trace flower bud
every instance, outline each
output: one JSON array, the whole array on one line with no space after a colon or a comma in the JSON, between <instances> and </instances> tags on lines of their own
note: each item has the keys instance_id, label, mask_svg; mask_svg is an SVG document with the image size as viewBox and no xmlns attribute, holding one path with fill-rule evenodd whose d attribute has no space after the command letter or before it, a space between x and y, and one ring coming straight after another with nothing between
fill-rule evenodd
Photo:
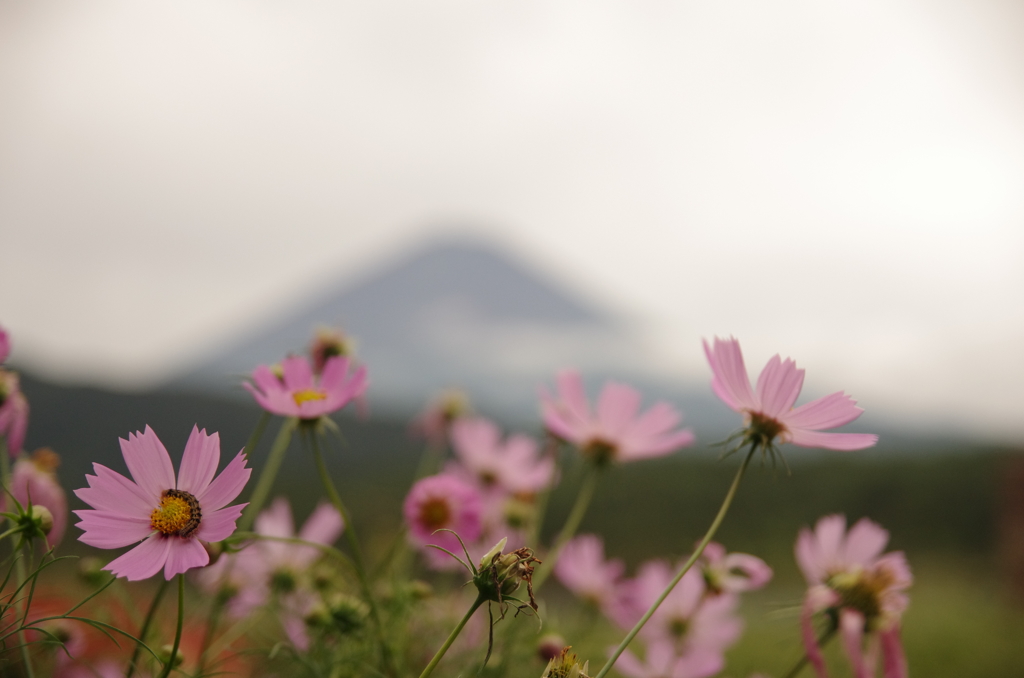
<instances>
[{"instance_id":1,"label":"flower bud","mask_svg":"<svg viewBox=\"0 0 1024 678\"><path fill-rule=\"evenodd\" d=\"M532 589L532 576L534 569L533 565L542 562L535 558L531 549L524 547L506 554L501 553L508 539L503 537L480 561L480 567L473 580L480 594L484 599L501 603L525 582L527 586L530 605L536 612L537 608Z\"/></svg>"},{"instance_id":2,"label":"flower bud","mask_svg":"<svg viewBox=\"0 0 1024 678\"><path fill-rule=\"evenodd\" d=\"M369 611L367 605L362 601L349 595L339 594L329 601L329 610L330 618L336 630L342 634L352 633L362 628Z\"/></svg>"},{"instance_id":3,"label":"flower bud","mask_svg":"<svg viewBox=\"0 0 1024 678\"><path fill-rule=\"evenodd\" d=\"M340 331L326 328L319 328L310 346L310 353L313 363L314 373L321 374L328 359L338 356L352 356L354 352L353 340Z\"/></svg>"},{"instance_id":4,"label":"flower bud","mask_svg":"<svg viewBox=\"0 0 1024 678\"><path fill-rule=\"evenodd\" d=\"M589 662L585 662L582 666L579 663L577 654L570 652L571 646L566 646L561 651L559 656L550 660L541 678L588 678Z\"/></svg>"},{"instance_id":5,"label":"flower bud","mask_svg":"<svg viewBox=\"0 0 1024 678\"><path fill-rule=\"evenodd\" d=\"M274 570L270 577L270 587L273 592L280 594L285 594L292 593L296 588L298 583L294 572L284 568Z\"/></svg>"},{"instance_id":6,"label":"flower bud","mask_svg":"<svg viewBox=\"0 0 1024 678\"><path fill-rule=\"evenodd\" d=\"M103 570L105 563L100 559L92 556L80 559L78 566L79 575L85 583L91 586L97 586L107 581L111 574Z\"/></svg>"},{"instance_id":7,"label":"flower bud","mask_svg":"<svg viewBox=\"0 0 1024 678\"><path fill-rule=\"evenodd\" d=\"M422 580L414 580L408 584L408 590L411 597L415 600L424 600L432 597L434 593L433 587L429 583Z\"/></svg>"},{"instance_id":8,"label":"flower bud","mask_svg":"<svg viewBox=\"0 0 1024 678\"><path fill-rule=\"evenodd\" d=\"M550 661L560 656L562 649L566 646L565 639L561 636L550 632L539 639L537 645L537 652L541 659L545 661Z\"/></svg>"},{"instance_id":9,"label":"flower bud","mask_svg":"<svg viewBox=\"0 0 1024 678\"><path fill-rule=\"evenodd\" d=\"M53 516L49 509L41 505L36 505L31 507L29 515L35 529L43 536L48 535L53 528L54 520Z\"/></svg>"},{"instance_id":10,"label":"flower bud","mask_svg":"<svg viewBox=\"0 0 1024 678\"><path fill-rule=\"evenodd\" d=\"M184 655L181 649L179 648L174 656L172 661L171 653L174 648L169 643L162 646L157 654L160 661L165 665L171 663L172 668L175 668L181 665L184 661Z\"/></svg>"}]
</instances>

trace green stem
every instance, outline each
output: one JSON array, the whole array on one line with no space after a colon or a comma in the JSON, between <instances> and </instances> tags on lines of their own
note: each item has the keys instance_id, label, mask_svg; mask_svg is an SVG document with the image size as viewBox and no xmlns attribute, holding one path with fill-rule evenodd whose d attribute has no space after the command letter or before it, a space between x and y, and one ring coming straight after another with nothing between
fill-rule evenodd
<instances>
[{"instance_id":1,"label":"green stem","mask_svg":"<svg viewBox=\"0 0 1024 678\"><path fill-rule=\"evenodd\" d=\"M249 504L244 511L237 528L240 531L249 531L269 494L291 440L292 434L299 420L295 418L288 418L283 423L275 440L252 495Z\"/></svg>"},{"instance_id":2,"label":"green stem","mask_svg":"<svg viewBox=\"0 0 1024 678\"><path fill-rule=\"evenodd\" d=\"M426 678L431 675L434 669L461 632L468 621L475 612L485 600L481 594L476 599L467 612L422 672L419 678Z\"/></svg>"},{"instance_id":3,"label":"green stem","mask_svg":"<svg viewBox=\"0 0 1024 678\"><path fill-rule=\"evenodd\" d=\"M604 678L622 653L668 596L681 579L702 554L706 546L713 538L730 507L744 473L753 455L757 448L753 445L738 470L727 493L722 505L707 532L692 555L682 567L678 573L654 603L621 642L598 674L593 678Z\"/></svg>"},{"instance_id":4,"label":"green stem","mask_svg":"<svg viewBox=\"0 0 1024 678\"><path fill-rule=\"evenodd\" d=\"M538 495L536 503L536 513L527 538L527 545L535 545L539 543L541 529L554 487L557 485L560 474L559 459L559 442L549 435L545 445L545 455L553 460L554 466L550 481L545 489Z\"/></svg>"},{"instance_id":5,"label":"green stem","mask_svg":"<svg viewBox=\"0 0 1024 678\"><path fill-rule=\"evenodd\" d=\"M216 632L224 606L224 601L221 595L217 594L214 599L200 649L199 658L197 663L196 676L202 676L206 664L207 656L207 650Z\"/></svg>"},{"instance_id":6,"label":"green stem","mask_svg":"<svg viewBox=\"0 0 1024 678\"><path fill-rule=\"evenodd\" d=\"M805 653L792 669L783 678L795 678L809 662L809 656ZM829 628L818 638L817 642L820 647L829 641L838 630L835 628Z\"/></svg>"},{"instance_id":7,"label":"green stem","mask_svg":"<svg viewBox=\"0 0 1024 678\"><path fill-rule=\"evenodd\" d=\"M0 495L7 495L12 488L11 483L11 466L5 438L0 437L0 481L2 485ZM34 678L34 672L26 636L22 628L17 633L21 649L21 653L27 678ZM15 554L15 564L18 590L22 589L26 581L26 574L24 562L22 555ZM21 626L24 627L24 621L28 612L27 600L23 596L18 603L18 612L22 619ZM26 545L25 549L26 553L30 546ZM4 536L8 535L9 531Z\"/></svg>"},{"instance_id":8,"label":"green stem","mask_svg":"<svg viewBox=\"0 0 1024 678\"><path fill-rule=\"evenodd\" d=\"M551 573L564 546L575 534L591 502L598 482L600 469L596 466L590 465L574 504L550 551L546 554L544 563L533 576L533 586L534 592L538 591Z\"/></svg>"},{"instance_id":9,"label":"green stem","mask_svg":"<svg viewBox=\"0 0 1024 678\"><path fill-rule=\"evenodd\" d=\"M447 448L444 443L436 444L428 442L421 456L414 478L417 480L437 472L444 458Z\"/></svg>"},{"instance_id":10,"label":"green stem","mask_svg":"<svg viewBox=\"0 0 1024 678\"><path fill-rule=\"evenodd\" d=\"M184 610L184 573L178 575L178 615L175 636L169 658L159 678L167 678L175 666L183 628Z\"/></svg>"},{"instance_id":11,"label":"green stem","mask_svg":"<svg viewBox=\"0 0 1024 678\"><path fill-rule=\"evenodd\" d=\"M330 501L343 518L345 536L352 551L352 561L365 599L370 609L371 615L378 633L378 639L381 647L382 659L390 675L396 675L390 648L385 637L383 626L377 606L370 587L361 549L350 514L344 504L331 478L323 456L316 431L311 428L305 431L309 437L320 477Z\"/></svg>"},{"instance_id":12,"label":"green stem","mask_svg":"<svg viewBox=\"0 0 1024 678\"><path fill-rule=\"evenodd\" d=\"M150 627L168 584L167 580L161 579L160 585L146 614L139 635L139 642L144 643ZM132 678L137 666L137 662L141 646L140 644L136 644L128 666L125 678Z\"/></svg>"},{"instance_id":13,"label":"green stem","mask_svg":"<svg viewBox=\"0 0 1024 678\"><path fill-rule=\"evenodd\" d=\"M244 457L247 461L251 459L252 452L256 447L261 439L264 432L272 416L270 412L264 411L261 416L256 426L250 436L243 450Z\"/></svg>"}]
</instances>

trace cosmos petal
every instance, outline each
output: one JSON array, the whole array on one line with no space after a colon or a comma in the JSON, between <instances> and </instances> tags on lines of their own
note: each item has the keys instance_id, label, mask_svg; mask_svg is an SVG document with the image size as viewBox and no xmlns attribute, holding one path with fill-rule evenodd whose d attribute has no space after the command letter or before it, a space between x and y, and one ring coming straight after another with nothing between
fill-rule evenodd
<instances>
[{"instance_id":1,"label":"cosmos petal","mask_svg":"<svg viewBox=\"0 0 1024 678\"><path fill-rule=\"evenodd\" d=\"M122 454L134 480L152 499L152 506L156 506L163 492L176 487L174 468L166 449L153 430L147 425L144 431L130 434L128 440L120 439Z\"/></svg>"},{"instance_id":2,"label":"cosmos petal","mask_svg":"<svg viewBox=\"0 0 1024 678\"><path fill-rule=\"evenodd\" d=\"M200 495L196 495L205 510L214 510L222 508L237 497L248 481L251 474L251 469L245 467L246 460L242 449L236 456Z\"/></svg>"},{"instance_id":3,"label":"cosmos petal","mask_svg":"<svg viewBox=\"0 0 1024 678\"><path fill-rule=\"evenodd\" d=\"M165 565L171 545L171 540L158 534L154 534L134 548L109 563L105 569L111 572L116 576L126 578L130 581L136 581L148 578L160 571Z\"/></svg>"},{"instance_id":4,"label":"cosmos petal","mask_svg":"<svg viewBox=\"0 0 1024 678\"><path fill-rule=\"evenodd\" d=\"M842 451L851 451L863 449L876 445L879 437L875 434L831 433L790 428L788 432L789 440L792 444L803 447L814 447Z\"/></svg>"},{"instance_id":5,"label":"cosmos petal","mask_svg":"<svg viewBox=\"0 0 1024 678\"><path fill-rule=\"evenodd\" d=\"M282 366L285 386L288 391L292 392L309 389L312 389L314 385L312 368L309 362L305 357L295 356L290 356L282 362Z\"/></svg>"},{"instance_id":6,"label":"cosmos petal","mask_svg":"<svg viewBox=\"0 0 1024 678\"><path fill-rule=\"evenodd\" d=\"M789 358L782 362L777 354L771 358L759 377L757 385L757 395L760 402L762 413L774 419L778 418L784 413L788 412L799 395L804 379L804 370L796 368L795 363Z\"/></svg>"},{"instance_id":7,"label":"cosmos petal","mask_svg":"<svg viewBox=\"0 0 1024 678\"><path fill-rule=\"evenodd\" d=\"M119 548L141 541L154 532L148 518L127 516L116 512L84 509L73 512L81 519L77 526L86 532L79 538L82 542L98 548L108 549Z\"/></svg>"},{"instance_id":8,"label":"cosmos petal","mask_svg":"<svg viewBox=\"0 0 1024 678\"><path fill-rule=\"evenodd\" d=\"M165 538L169 544L164 569L165 579L169 581L173 577L195 567L201 567L209 564L209 554L198 539L185 539L176 537Z\"/></svg>"},{"instance_id":9,"label":"cosmos petal","mask_svg":"<svg viewBox=\"0 0 1024 678\"><path fill-rule=\"evenodd\" d=\"M640 404L641 397L639 392L631 387L617 382L609 382L604 385L598 400L597 407L598 419L601 423L602 432L612 437L621 435L630 422L636 417Z\"/></svg>"},{"instance_id":10,"label":"cosmos petal","mask_svg":"<svg viewBox=\"0 0 1024 678\"><path fill-rule=\"evenodd\" d=\"M201 431L195 425L186 444L179 471L177 489L185 491L195 496L199 496L209 485L215 474L220 461L220 446L219 433L215 432L211 435L207 435L205 429Z\"/></svg>"},{"instance_id":11,"label":"cosmos petal","mask_svg":"<svg viewBox=\"0 0 1024 678\"><path fill-rule=\"evenodd\" d=\"M863 409L856 406L856 402L849 396L842 392L837 392L803 405L781 416L780 420L788 427L810 430L820 430L838 427L854 421L863 413Z\"/></svg>"},{"instance_id":12,"label":"cosmos petal","mask_svg":"<svg viewBox=\"0 0 1024 678\"><path fill-rule=\"evenodd\" d=\"M236 528L236 523L241 515L243 510L248 504L244 503L230 506L217 510L204 513L199 529L196 534L197 539L210 542L218 542L233 534Z\"/></svg>"}]
</instances>

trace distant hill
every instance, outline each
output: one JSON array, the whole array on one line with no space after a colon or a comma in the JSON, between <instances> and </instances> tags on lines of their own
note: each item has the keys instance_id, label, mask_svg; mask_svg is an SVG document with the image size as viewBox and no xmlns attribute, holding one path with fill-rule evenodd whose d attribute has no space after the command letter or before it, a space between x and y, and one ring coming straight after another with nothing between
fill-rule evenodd
<instances>
[{"instance_id":1,"label":"distant hill","mask_svg":"<svg viewBox=\"0 0 1024 678\"><path fill-rule=\"evenodd\" d=\"M242 339L217 351L183 376L166 385L167 390L224 394L241 393L238 384L258 364L276 362L290 353L304 353L317 326L339 327L356 340L358 358L368 366L372 384L369 397L374 406L404 416L416 410L430 395L447 386L461 386L485 409L508 418L535 417L537 385L550 380L557 369L571 365L595 376L612 375L622 380L651 382L651 376L640 377L651 355L619 320L567 294L543 275L486 244L442 241L357 281L328 291L322 297L271 320ZM689 404L714 413L706 387L692 393L663 384L652 383L653 391L693 401Z\"/></svg>"}]
</instances>

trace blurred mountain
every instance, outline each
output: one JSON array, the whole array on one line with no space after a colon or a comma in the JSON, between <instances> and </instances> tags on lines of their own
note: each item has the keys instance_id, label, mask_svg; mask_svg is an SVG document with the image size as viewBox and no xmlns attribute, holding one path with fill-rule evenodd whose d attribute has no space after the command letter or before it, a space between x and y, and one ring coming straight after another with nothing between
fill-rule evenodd
<instances>
[{"instance_id":1,"label":"blurred mountain","mask_svg":"<svg viewBox=\"0 0 1024 678\"><path fill-rule=\"evenodd\" d=\"M621 320L571 295L539 272L488 245L461 241L436 243L351 284L340 285L304 306L279 315L234 344L225 346L179 379L167 385L167 389L218 394L242 393L237 384L257 365L275 363L288 354L305 352L317 326L338 327L355 339L358 359L367 365L372 381L368 399L375 410L404 416L416 411L433 394L450 385L465 389L479 410L506 420L528 421L536 418L538 384L551 382L556 370L572 365L593 378L612 377L637 385L650 397L669 399L687 411L690 422L699 419L717 430L735 425L735 416L715 402L704 384L692 389L657 378L650 349Z\"/></svg>"}]
</instances>

